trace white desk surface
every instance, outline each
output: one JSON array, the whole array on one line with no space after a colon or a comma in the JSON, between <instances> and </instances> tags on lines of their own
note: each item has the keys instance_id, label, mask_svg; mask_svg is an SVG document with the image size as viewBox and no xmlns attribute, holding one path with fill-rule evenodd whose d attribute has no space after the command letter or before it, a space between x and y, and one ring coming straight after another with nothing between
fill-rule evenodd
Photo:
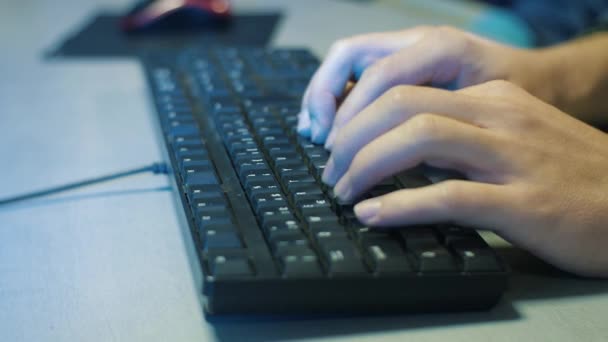
<instances>
[{"instance_id":1,"label":"white desk surface","mask_svg":"<svg viewBox=\"0 0 608 342\"><path fill-rule=\"evenodd\" d=\"M488 312L451 314L369 317L341 317L326 319L272 320L255 318L209 324L202 313L188 253L192 253L188 240L184 240L166 176L142 175L15 206L0 208L0 341L281 341L285 340L340 341L608 341L608 282L575 279L553 272L537 260L515 249L503 250L514 270L509 291L497 307ZM3 4L0 14L0 168L0 197L146 164L161 158L160 143L155 139L145 81L135 60L79 60L43 61L42 54L64 35L80 26L93 11L102 7L124 9L128 5L125 0L84 1L80 0L16 0ZM236 0L236 9L283 8L287 13L273 41L278 45L308 45L321 56L334 39L359 32L395 29L422 23L453 22L462 24L462 15L474 15L474 10L458 12L453 19L443 15L428 16L428 6L419 14L387 5L375 6L332 1Z\"/></svg>"}]
</instances>

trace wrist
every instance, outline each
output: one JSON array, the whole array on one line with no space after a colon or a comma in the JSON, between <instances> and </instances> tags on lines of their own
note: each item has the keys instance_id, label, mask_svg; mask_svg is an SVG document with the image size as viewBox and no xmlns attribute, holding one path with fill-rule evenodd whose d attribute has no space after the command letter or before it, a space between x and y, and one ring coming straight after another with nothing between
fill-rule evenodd
<instances>
[{"instance_id":1,"label":"wrist","mask_svg":"<svg viewBox=\"0 0 608 342\"><path fill-rule=\"evenodd\" d=\"M603 33L562 45L550 48L532 51L531 65L536 71L529 71L530 77L536 78L534 85L540 98L577 118L587 122L596 123L606 122L606 117L602 118L601 115L605 115L608 108L603 100L608 94L608 53L600 46L608 46L608 36Z\"/></svg>"}]
</instances>

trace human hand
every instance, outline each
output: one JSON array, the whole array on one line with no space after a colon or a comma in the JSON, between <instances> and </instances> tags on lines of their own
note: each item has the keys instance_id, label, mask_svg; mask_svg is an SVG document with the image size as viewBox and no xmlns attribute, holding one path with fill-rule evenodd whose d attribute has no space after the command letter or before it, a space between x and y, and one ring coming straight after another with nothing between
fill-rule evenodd
<instances>
[{"instance_id":1,"label":"human hand","mask_svg":"<svg viewBox=\"0 0 608 342\"><path fill-rule=\"evenodd\" d=\"M366 34L338 41L331 48L326 58L313 77L304 95L298 126L300 134L311 137L312 141L318 143L326 142L326 147L330 150L337 133L344 125L380 95L395 85L402 84L420 85L425 84L441 85L452 84L459 88L476 84L495 79L506 79L523 86L542 98L547 98L543 94L548 88L544 79L541 86L537 87L532 82L541 78L531 76L540 69L536 52L508 47L456 29L447 27L428 27L424 26L396 32ZM348 96L349 82L354 80L356 84Z\"/></svg>"},{"instance_id":2,"label":"human hand","mask_svg":"<svg viewBox=\"0 0 608 342\"><path fill-rule=\"evenodd\" d=\"M424 188L405 189L358 203L354 212L363 223L377 227L446 222L453 222L461 225L489 229L511 242L566 270L583 275L608 276L608 147L608 137L603 133L543 102L513 84L503 81L493 81L454 92L426 87L408 86L393 87L360 112L340 129L322 179L334 188L335 195L344 200L354 199L384 178L423 163L431 166L456 170L466 175L469 180L447 180Z\"/></svg>"}]
</instances>

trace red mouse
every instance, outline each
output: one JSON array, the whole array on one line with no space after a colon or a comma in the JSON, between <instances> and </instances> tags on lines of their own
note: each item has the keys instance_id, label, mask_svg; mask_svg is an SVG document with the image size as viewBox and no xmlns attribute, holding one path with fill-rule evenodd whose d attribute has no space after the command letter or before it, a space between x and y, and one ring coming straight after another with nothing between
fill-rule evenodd
<instances>
[{"instance_id":1,"label":"red mouse","mask_svg":"<svg viewBox=\"0 0 608 342\"><path fill-rule=\"evenodd\" d=\"M220 27L225 25L230 21L231 15L231 6L229 0L148 0L138 4L125 16L121 22L121 27L124 31L129 32L161 31L170 30L190 30L194 29Z\"/></svg>"}]
</instances>

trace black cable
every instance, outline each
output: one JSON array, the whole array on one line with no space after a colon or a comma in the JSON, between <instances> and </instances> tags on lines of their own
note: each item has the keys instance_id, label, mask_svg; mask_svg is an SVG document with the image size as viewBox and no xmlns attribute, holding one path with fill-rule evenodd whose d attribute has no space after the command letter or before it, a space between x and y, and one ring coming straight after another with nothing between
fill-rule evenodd
<instances>
[{"instance_id":1,"label":"black cable","mask_svg":"<svg viewBox=\"0 0 608 342\"><path fill-rule=\"evenodd\" d=\"M9 204L34 198L62 192L73 189L98 183L104 182L145 172L152 172L155 174L168 174L168 166L164 163L155 163L148 166L133 169L112 174L76 182L29 193L3 199L0 199L0 206Z\"/></svg>"}]
</instances>

